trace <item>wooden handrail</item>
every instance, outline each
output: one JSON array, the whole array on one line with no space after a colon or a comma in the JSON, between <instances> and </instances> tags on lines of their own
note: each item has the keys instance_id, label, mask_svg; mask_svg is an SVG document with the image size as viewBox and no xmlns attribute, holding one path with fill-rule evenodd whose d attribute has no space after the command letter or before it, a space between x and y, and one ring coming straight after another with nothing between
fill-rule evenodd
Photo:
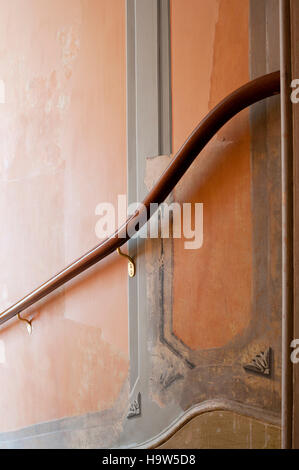
<instances>
[{"instance_id":1,"label":"wooden handrail","mask_svg":"<svg viewBox=\"0 0 299 470\"><path fill-rule=\"evenodd\" d=\"M236 90L224 99L202 120L177 153L165 171L144 200L141 209L137 210L116 232L33 291L3 312L0 316L0 325L17 315L43 298L119 248L131 238L153 214L150 211L150 205L154 203L159 204L163 202L190 166L199 153L224 124L243 109L263 99L280 93L280 72L276 71L251 81Z\"/></svg>"}]
</instances>

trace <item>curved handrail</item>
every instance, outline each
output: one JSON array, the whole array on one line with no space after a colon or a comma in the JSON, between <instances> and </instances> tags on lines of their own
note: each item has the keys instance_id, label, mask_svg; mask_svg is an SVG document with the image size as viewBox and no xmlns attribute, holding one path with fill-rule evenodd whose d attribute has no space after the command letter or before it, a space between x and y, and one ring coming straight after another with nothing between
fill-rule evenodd
<instances>
[{"instance_id":1,"label":"curved handrail","mask_svg":"<svg viewBox=\"0 0 299 470\"><path fill-rule=\"evenodd\" d=\"M141 209L136 210L134 214L127 219L126 223L119 228L116 232L36 289L7 309L0 316L0 325L34 304L64 284L110 254L129 240L153 214L150 211L150 205L154 203L159 204L163 202L190 166L198 154L223 125L243 109L261 100L280 93L280 72L276 71L251 81L236 90L225 98L212 110L207 115L195 129L177 153L158 181L144 200Z\"/></svg>"}]
</instances>

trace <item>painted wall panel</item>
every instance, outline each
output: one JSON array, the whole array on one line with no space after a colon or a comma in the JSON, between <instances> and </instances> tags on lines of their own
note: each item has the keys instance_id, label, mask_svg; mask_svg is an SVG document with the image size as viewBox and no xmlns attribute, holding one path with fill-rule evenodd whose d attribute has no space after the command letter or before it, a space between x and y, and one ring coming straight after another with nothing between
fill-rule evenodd
<instances>
[{"instance_id":1,"label":"painted wall panel","mask_svg":"<svg viewBox=\"0 0 299 470\"><path fill-rule=\"evenodd\" d=\"M138 276L146 276L145 291L139 290L138 313L143 322L138 331L139 359L139 377L143 377L134 389L134 397L141 393L141 412L125 427L134 443L151 442L152 435L159 436L195 404L212 403L216 400L229 400L237 407L241 402L251 417L253 410L259 411L262 421L268 422L269 413L279 423L281 398L281 249L280 176L280 142L279 99L274 98L242 112L222 129L197 159L167 201L204 202L204 246L197 250L185 250L184 240L165 238L143 240L140 246ZM279 68L278 25L278 1L218 1L213 2L172 0L170 4L173 152L177 151L193 129L213 106L230 92L250 79ZM171 159L173 155L145 156L146 162L135 169L149 190ZM271 363L271 374L252 374L243 368L264 352Z\"/></svg>"}]
</instances>

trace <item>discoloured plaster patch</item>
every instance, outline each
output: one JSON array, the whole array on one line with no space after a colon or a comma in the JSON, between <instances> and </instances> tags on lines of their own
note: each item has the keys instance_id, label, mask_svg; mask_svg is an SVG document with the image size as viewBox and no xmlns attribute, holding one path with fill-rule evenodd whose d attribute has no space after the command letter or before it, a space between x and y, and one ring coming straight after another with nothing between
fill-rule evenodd
<instances>
[{"instance_id":1,"label":"discoloured plaster patch","mask_svg":"<svg viewBox=\"0 0 299 470\"><path fill-rule=\"evenodd\" d=\"M104 411L50 421L38 424L16 431L4 433L0 434L0 448L3 449L35 449L82 448L86 449L93 448L114 448L119 446L124 441L119 437L122 435L124 423L126 423L126 416L129 388L126 380L123 385L113 408Z\"/></svg>"},{"instance_id":2,"label":"discoloured plaster patch","mask_svg":"<svg viewBox=\"0 0 299 470\"><path fill-rule=\"evenodd\" d=\"M38 177L38 175L63 169L65 161L63 153L63 130L64 124L63 119L70 108L71 96L69 81L79 53L80 45L81 23L79 19L72 24L62 27L57 33L57 41L53 48L60 57L60 62L49 59L49 66L43 70L43 73L37 73L37 68L33 67L30 73L26 64L26 57L20 53L16 56L12 55L9 59L10 64L9 68L10 98L10 107L6 109L6 113L2 120L0 135L0 178L4 181L13 182L26 178ZM18 109L17 113L14 104Z\"/></svg>"},{"instance_id":3,"label":"discoloured plaster patch","mask_svg":"<svg viewBox=\"0 0 299 470\"><path fill-rule=\"evenodd\" d=\"M71 26L65 27L58 31L57 38L61 47L61 59L64 71L65 77L68 79L72 76L72 65L76 59L78 55L80 48L80 32L79 25L73 25Z\"/></svg>"},{"instance_id":4,"label":"discoloured plaster patch","mask_svg":"<svg viewBox=\"0 0 299 470\"><path fill-rule=\"evenodd\" d=\"M171 157L166 155L160 155L162 156L148 157L146 160L146 168L145 172L144 183L149 192L153 186L157 181L167 167L171 161Z\"/></svg>"}]
</instances>

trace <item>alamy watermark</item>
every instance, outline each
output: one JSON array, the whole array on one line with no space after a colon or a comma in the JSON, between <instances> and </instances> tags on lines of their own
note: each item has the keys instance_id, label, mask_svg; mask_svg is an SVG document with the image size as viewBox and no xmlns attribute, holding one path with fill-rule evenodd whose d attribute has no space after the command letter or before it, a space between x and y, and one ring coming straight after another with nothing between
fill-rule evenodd
<instances>
[{"instance_id":1,"label":"alamy watermark","mask_svg":"<svg viewBox=\"0 0 299 470\"><path fill-rule=\"evenodd\" d=\"M290 344L290 347L294 349L291 354L290 358L292 363L295 364L299 363L299 339L293 339Z\"/></svg>"},{"instance_id":2,"label":"alamy watermark","mask_svg":"<svg viewBox=\"0 0 299 470\"><path fill-rule=\"evenodd\" d=\"M100 203L96 206L95 213L99 218L95 226L95 231L96 235L100 240L104 240L116 232L117 227L125 227L127 218L138 211L138 216L133 224L128 224L125 231L121 231L118 236L123 238L127 236L130 238L185 238L184 248L188 250L200 249L203 244L203 203L183 203L173 202L169 204L165 202L159 205L155 203L150 204L150 218L147 223L147 211L145 207L142 203L133 203L127 206L127 195L118 195L117 208L111 203Z\"/></svg>"},{"instance_id":3,"label":"alamy watermark","mask_svg":"<svg viewBox=\"0 0 299 470\"><path fill-rule=\"evenodd\" d=\"M293 79L290 86L292 87L290 88L294 88L294 89L291 94L291 100L293 104L295 104L299 103L299 79Z\"/></svg>"},{"instance_id":4,"label":"alamy watermark","mask_svg":"<svg viewBox=\"0 0 299 470\"><path fill-rule=\"evenodd\" d=\"M293 339L290 344L290 347L294 349L290 355L290 359L293 364L298 364L299 362L299 339ZM297 78L298 79L293 79L290 86L295 89L292 92L290 97L293 104L298 104L299 102L299 79Z\"/></svg>"}]
</instances>

